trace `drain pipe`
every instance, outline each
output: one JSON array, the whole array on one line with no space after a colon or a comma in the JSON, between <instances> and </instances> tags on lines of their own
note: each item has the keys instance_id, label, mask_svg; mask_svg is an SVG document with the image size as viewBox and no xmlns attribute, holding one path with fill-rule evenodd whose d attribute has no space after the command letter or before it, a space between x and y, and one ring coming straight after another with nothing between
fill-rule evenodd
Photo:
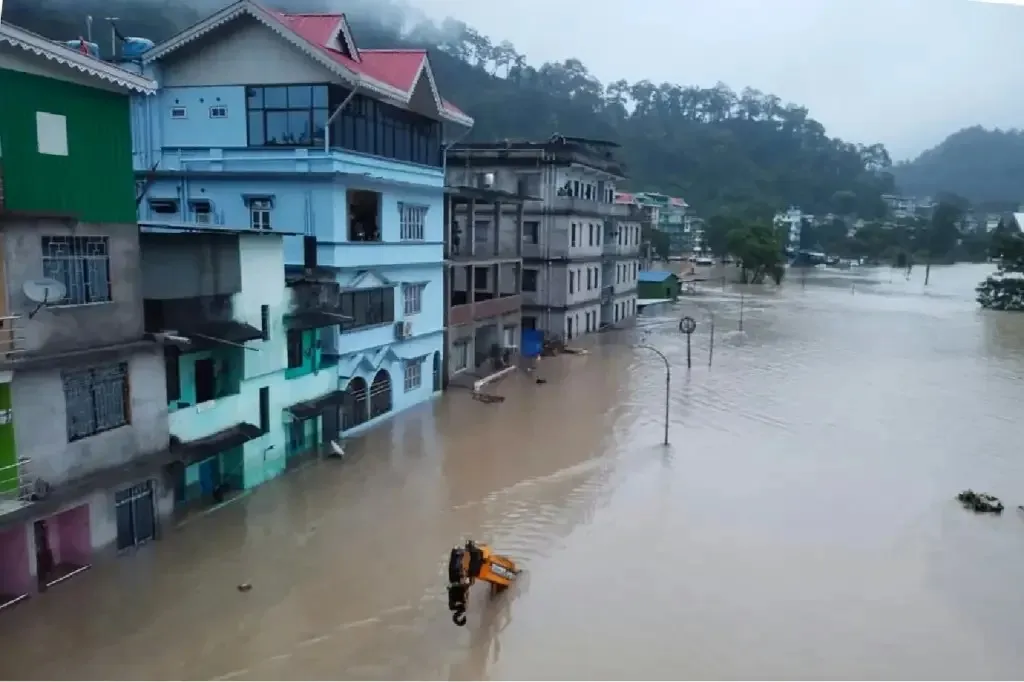
<instances>
[{"instance_id":1,"label":"drain pipe","mask_svg":"<svg viewBox=\"0 0 1024 682\"><path fill-rule=\"evenodd\" d=\"M358 86L354 86L352 90L329 117L325 125L325 134L324 151L326 155L330 150L331 137L330 133L331 125L340 114L357 94L359 90Z\"/></svg>"}]
</instances>

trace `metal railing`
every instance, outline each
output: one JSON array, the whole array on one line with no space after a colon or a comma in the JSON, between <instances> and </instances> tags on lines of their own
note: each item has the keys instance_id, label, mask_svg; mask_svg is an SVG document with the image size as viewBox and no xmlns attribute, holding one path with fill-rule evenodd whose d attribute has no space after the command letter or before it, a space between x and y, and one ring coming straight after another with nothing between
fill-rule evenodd
<instances>
[{"instance_id":1,"label":"metal railing","mask_svg":"<svg viewBox=\"0 0 1024 682\"><path fill-rule=\"evenodd\" d=\"M31 460L27 458L20 458L16 464L0 466L0 500L30 501L32 499L33 487L32 478L30 474L31 468Z\"/></svg>"},{"instance_id":2,"label":"metal railing","mask_svg":"<svg viewBox=\"0 0 1024 682\"><path fill-rule=\"evenodd\" d=\"M19 321L22 316L14 315L9 315L5 316L0 316L0 361L8 361L12 359L12 355L19 353L24 350L22 343L23 339L20 328Z\"/></svg>"}]
</instances>

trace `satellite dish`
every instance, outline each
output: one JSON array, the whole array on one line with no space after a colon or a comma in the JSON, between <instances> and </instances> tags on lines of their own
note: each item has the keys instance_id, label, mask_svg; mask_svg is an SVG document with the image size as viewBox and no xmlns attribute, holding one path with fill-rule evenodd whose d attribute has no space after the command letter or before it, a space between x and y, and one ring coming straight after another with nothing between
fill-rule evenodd
<instances>
[{"instance_id":1,"label":"satellite dish","mask_svg":"<svg viewBox=\"0 0 1024 682\"><path fill-rule=\"evenodd\" d=\"M46 278L25 281L23 285L23 291L26 297L31 301L42 305L51 304L55 304L63 300L66 296L67 292L64 284L54 279Z\"/></svg>"}]
</instances>

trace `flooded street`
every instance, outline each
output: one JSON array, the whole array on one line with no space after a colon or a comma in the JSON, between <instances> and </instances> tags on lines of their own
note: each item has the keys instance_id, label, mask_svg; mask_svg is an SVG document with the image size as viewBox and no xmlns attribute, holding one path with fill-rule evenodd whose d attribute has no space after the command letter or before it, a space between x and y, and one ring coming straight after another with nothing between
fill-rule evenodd
<instances>
[{"instance_id":1,"label":"flooded street","mask_svg":"<svg viewBox=\"0 0 1024 682\"><path fill-rule=\"evenodd\" d=\"M589 355L542 360L543 386L522 375L499 385L504 404L482 405L456 389L424 408L405 413L352 445L350 459L316 463L180 529L132 557L109 563L0 615L3 678L208 679L488 679L869 678L989 679L1018 677L1023 667L1024 591L1020 577L1024 558L1024 467L1016 424L1024 408L1024 316L982 314L973 301L973 288L990 267L935 268L926 294L920 267L909 282L887 271L816 272L773 293L745 296L743 333L738 331L739 293L712 287L681 303L665 318L642 318L639 330L595 338ZM444 571L450 546L471 537L519 560L527 571L516 589L492 604L479 584L470 595L469 625L455 628L446 607ZM644 336L673 360L670 448L661 447L665 371L654 354L628 347ZM967 487L1001 496L1008 512L992 518L967 514L952 498ZM692 371L686 371L685 340L675 326L683 313L697 318ZM714 366L707 367L708 317L693 300L715 313Z\"/></svg>"}]
</instances>

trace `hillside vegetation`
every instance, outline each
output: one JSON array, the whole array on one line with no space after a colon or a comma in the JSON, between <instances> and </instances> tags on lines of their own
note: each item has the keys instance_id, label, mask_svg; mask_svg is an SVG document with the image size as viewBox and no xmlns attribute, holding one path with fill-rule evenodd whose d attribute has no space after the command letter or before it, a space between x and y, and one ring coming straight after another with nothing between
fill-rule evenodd
<instances>
[{"instance_id":1,"label":"hillside vegetation","mask_svg":"<svg viewBox=\"0 0 1024 682\"><path fill-rule=\"evenodd\" d=\"M435 75L446 96L477 119L472 139L546 138L555 133L614 140L622 145L622 154L630 172L629 187L680 195L704 214L719 212L765 218L790 204L815 213L844 210L872 219L884 213L879 194L894 190L890 158L882 144L860 145L828 136L823 126L802 107L750 88L737 93L722 83L710 88L647 81L600 83L577 58L558 63L532 64L511 43L490 38L451 18L439 24L427 21L392 1L382 0L369 6L341 1L331 6L347 9L357 42L366 47L418 46L430 49ZM82 34L85 15L122 17L118 25L123 34L145 36L159 42L198 19L197 10L171 3L83 0L68 4L21 0L6 0L4 19L61 41ZM290 11L323 10L314 3L270 3ZM97 40L109 32L100 19L93 30Z\"/></svg>"}]
</instances>

